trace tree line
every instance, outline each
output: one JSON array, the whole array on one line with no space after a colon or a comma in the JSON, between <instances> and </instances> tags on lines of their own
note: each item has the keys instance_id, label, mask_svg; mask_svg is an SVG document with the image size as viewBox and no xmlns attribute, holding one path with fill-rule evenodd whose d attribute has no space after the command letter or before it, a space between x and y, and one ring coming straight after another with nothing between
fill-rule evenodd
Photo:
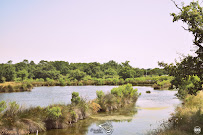
<instances>
[{"instance_id":1,"label":"tree line","mask_svg":"<svg viewBox=\"0 0 203 135\"><path fill-rule=\"evenodd\" d=\"M167 74L166 70L158 68L150 69L144 69L136 68L132 67L129 63L129 61L126 61L120 64L112 60L106 63L101 64L101 63L96 62L86 63L71 63L64 61L48 61L42 60L38 63L37 64L33 61L24 60L21 62L13 64L12 61L7 61L9 62L0 64L0 82L15 81L22 81L26 79L52 79L57 80L61 78L65 78L71 80L77 80L79 81L86 78L86 79L97 78L121 78L123 79L141 77L147 75L159 75L157 76L165 75Z\"/></svg>"}]
</instances>

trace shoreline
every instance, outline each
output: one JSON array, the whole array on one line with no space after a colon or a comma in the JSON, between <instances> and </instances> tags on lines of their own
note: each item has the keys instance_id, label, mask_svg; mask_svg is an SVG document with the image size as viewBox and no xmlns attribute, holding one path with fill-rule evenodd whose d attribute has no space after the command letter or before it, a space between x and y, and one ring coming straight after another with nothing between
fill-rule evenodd
<instances>
[{"instance_id":1,"label":"shoreline","mask_svg":"<svg viewBox=\"0 0 203 135\"><path fill-rule=\"evenodd\" d=\"M129 83L133 85L131 86L151 86L155 89L159 90L164 89L168 89L171 85L170 81L171 79L170 77L160 76L156 77L152 77L134 78L129 78L125 80L115 80L102 79L90 80L86 80L76 81L78 80L66 81L61 82L58 80L50 80L44 81L34 80L32 79L19 82L8 82L0 83L0 93L7 93L16 92L31 91L34 87L49 86L90 86L88 85L97 86L103 86L107 85L112 86L117 86L124 85Z\"/></svg>"}]
</instances>

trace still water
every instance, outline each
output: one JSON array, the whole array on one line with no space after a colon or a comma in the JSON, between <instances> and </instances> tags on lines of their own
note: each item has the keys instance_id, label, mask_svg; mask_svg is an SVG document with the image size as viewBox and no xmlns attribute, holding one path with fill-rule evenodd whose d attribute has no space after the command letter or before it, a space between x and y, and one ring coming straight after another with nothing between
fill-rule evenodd
<instances>
[{"instance_id":1,"label":"still water","mask_svg":"<svg viewBox=\"0 0 203 135\"><path fill-rule=\"evenodd\" d=\"M155 129L159 128L161 123L169 118L171 113L173 113L176 106L180 105L181 101L177 99L174 95L177 91L161 90L155 90L151 87L139 86L134 86L142 95L138 99L135 106L130 106L115 112L107 113L100 113L91 117L74 124L71 128L65 129L50 130L46 132L38 134L41 135L96 135L106 135L105 130L103 130L99 127L100 125L108 122L111 127L112 135L142 135L154 130ZM96 90L102 90L106 93L110 92L112 88L118 86L67 86L63 87L56 86L52 87L36 87L30 92L3 93L0 93L0 101L4 100L8 102L15 101L20 104L24 107L36 106L40 106L44 107L56 103L67 104L71 102L71 93L74 91L79 92L80 96L84 97L89 100L96 98ZM151 93L147 95L146 91L151 91Z\"/></svg>"}]
</instances>

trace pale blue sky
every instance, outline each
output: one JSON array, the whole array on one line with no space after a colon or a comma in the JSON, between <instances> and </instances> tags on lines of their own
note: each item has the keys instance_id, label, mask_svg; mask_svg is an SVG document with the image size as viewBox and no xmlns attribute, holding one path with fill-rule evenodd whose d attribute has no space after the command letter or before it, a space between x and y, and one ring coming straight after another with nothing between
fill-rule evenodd
<instances>
[{"instance_id":1,"label":"pale blue sky","mask_svg":"<svg viewBox=\"0 0 203 135\"><path fill-rule=\"evenodd\" d=\"M129 60L131 65L135 67L146 68L151 68L158 67L157 61L174 62L174 59L179 57L179 53L184 54L193 53L189 50L193 49L192 40L193 38L191 34L182 29L182 23L173 23L170 13L178 11L173 3L169 0L139 0L141 1L133 0L52 0L0 0L0 63L4 63L11 59L15 63L21 61L24 59L33 60L38 63L41 60L47 60L51 61L56 60L62 60L72 62L107 62L110 60L114 60L120 63ZM192 0L184 0L187 3ZM176 1L180 4L180 0L176 0Z\"/></svg>"}]
</instances>

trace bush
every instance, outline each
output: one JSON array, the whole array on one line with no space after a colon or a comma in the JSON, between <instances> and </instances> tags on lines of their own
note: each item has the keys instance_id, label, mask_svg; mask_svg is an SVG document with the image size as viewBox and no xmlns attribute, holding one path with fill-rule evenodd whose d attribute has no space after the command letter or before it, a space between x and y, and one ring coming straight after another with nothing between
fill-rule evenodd
<instances>
[{"instance_id":1,"label":"bush","mask_svg":"<svg viewBox=\"0 0 203 135\"><path fill-rule=\"evenodd\" d=\"M104 92L102 91L96 91L97 98L100 99L102 99L100 98L104 96Z\"/></svg>"},{"instance_id":2,"label":"bush","mask_svg":"<svg viewBox=\"0 0 203 135\"><path fill-rule=\"evenodd\" d=\"M62 86L66 86L66 83L64 79L63 78L59 78L59 85Z\"/></svg>"},{"instance_id":3,"label":"bush","mask_svg":"<svg viewBox=\"0 0 203 135\"><path fill-rule=\"evenodd\" d=\"M33 88L33 85L31 83L27 83L27 88L29 89Z\"/></svg>"},{"instance_id":4,"label":"bush","mask_svg":"<svg viewBox=\"0 0 203 135\"><path fill-rule=\"evenodd\" d=\"M21 78L18 77L13 80L16 82L21 82L22 81Z\"/></svg>"},{"instance_id":5,"label":"bush","mask_svg":"<svg viewBox=\"0 0 203 135\"><path fill-rule=\"evenodd\" d=\"M7 111L11 113L13 115L15 115L19 110L19 106L20 108L19 104L18 104L14 101L15 102L10 102L9 105L9 109Z\"/></svg>"},{"instance_id":6,"label":"bush","mask_svg":"<svg viewBox=\"0 0 203 135\"><path fill-rule=\"evenodd\" d=\"M123 78L122 77L119 81L119 84L123 85L125 82Z\"/></svg>"},{"instance_id":7,"label":"bush","mask_svg":"<svg viewBox=\"0 0 203 135\"><path fill-rule=\"evenodd\" d=\"M87 75L82 79L85 81L92 80L92 77L88 75Z\"/></svg>"},{"instance_id":8,"label":"bush","mask_svg":"<svg viewBox=\"0 0 203 135\"><path fill-rule=\"evenodd\" d=\"M18 114L19 110L19 105L15 102L10 102L7 110L3 113L2 120L3 125L9 128L10 128L16 125L19 125L18 120L19 122L19 118Z\"/></svg>"},{"instance_id":9,"label":"bush","mask_svg":"<svg viewBox=\"0 0 203 135\"><path fill-rule=\"evenodd\" d=\"M93 113L97 113L101 108L101 106L99 104L92 101L92 103L91 101L89 105Z\"/></svg>"},{"instance_id":10,"label":"bush","mask_svg":"<svg viewBox=\"0 0 203 135\"><path fill-rule=\"evenodd\" d=\"M47 78L46 77L47 84L50 86L54 86L54 84L55 84L53 79Z\"/></svg>"},{"instance_id":11,"label":"bush","mask_svg":"<svg viewBox=\"0 0 203 135\"><path fill-rule=\"evenodd\" d=\"M127 78L126 77L125 82L129 83L133 83L134 81L134 79L132 78Z\"/></svg>"},{"instance_id":12,"label":"bush","mask_svg":"<svg viewBox=\"0 0 203 135\"><path fill-rule=\"evenodd\" d=\"M61 115L62 117L61 108L59 107L51 107L53 108L48 108L47 112L48 110L48 113L49 116L47 116L51 119L55 120L59 118Z\"/></svg>"},{"instance_id":13,"label":"bush","mask_svg":"<svg viewBox=\"0 0 203 135\"><path fill-rule=\"evenodd\" d=\"M87 117L86 116L86 113L88 109L88 106L86 100L87 99L81 98L80 102L78 103L78 107L81 113L83 118Z\"/></svg>"},{"instance_id":14,"label":"bush","mask_svg":"<svg viewBox=\"0 0 203 135\"><path fill-rule=\"evenodd\" d=\"M8 87L9 92L14 92L14 87L13 86L9 84Z\"/></svg>"},{"instance_id":15,"label":"bush","mask_svg":"<svg viewBox=\"0 0 203 135\"><path fill-rule=\"evenodd\" d=\"M44 82L44 79L42 78L38 79L37 77L36 81L39 82Z\"/></svg>"},{"instance_id":16,"label":"bush","mask_svg":"<svg viewBox=\"0 0 203 135\"><path fill-rule=\"evenodd\" d=\"M97 79L96 82L97 80L97 85L103 85L104 84L104 80L102 79Z\"/></svg>"},{"instance_id":17,"label":"bush","mask_svg":"<svg viewBox=\"0 0 203 135\"><path fill-rule=\"evenodd\" d=\"M75 105L77 105L80 101L79 93L77 92L73 92L72 95L71 103Z\"/></svg>"},{"instance_id":18,"label":"bush","mask_svg":"<svg viewBox=\"0 0 203 135\"><path fill-rule=\"evenodd\" d=\"M161 81L157 81L157 83L155 83L152 87L155 89L162 89L171 87L171 85L170 80L165 80Z\"/></svg>"},{"instance_id":19,"label":"bush","mask_svg":"<svg viewBox=\"0 0 203 135\"><path fill-rule=\"evenodd\" d=\"M71 121L76 121L77 117L76 113L74 113L76 112L72 110L70 113L71 117Z\"/></svg>"},{"instance_id":20,"label":"bush","mask_svg":"<svg viewBox=\"0 0 203 135\"><path fill-rule=\"evenodd\" d=\"M117 109L122 106L128 104L133 103L137 100L138 96L137 89L133 89L132 84L128 84L126 85L120 86L111 90L111 93L104 95L104 94L102 91L98 91L96 92L97 96L97 102L100 106L102 111L108 111L112 110Z\"/></svg>"},{"instance_id":21,"label":"bush","mask_svg":"<svg viewBox=\"0 0 203 135\"><path fill-rule=\"evenodd\" d=\"M6 109L7 107L6 102L5 101L1 101L0 104L0 113Z\"/></svg>"},{"instance_id":22,"label":"bush","mask_svg":"<svg viewBox=\"0 0 203 135\"><path fill-rule=\"evenodd\" d=\"M2 77L1 80L4 84L6 82L6 78L4 77Z\"/></svg>"},{"instance_id":23,"label":"bush","mask_svg":"<svg viewBox=\"0 0 203 135\"><path fill-rule=\"evenodd\" d=\"M23 83L20 88L21 90L26 91L27 89L27 84L25 83Z\"/></svg>"},{"instance_id":24,"label":"bush","mask_svg":"<svg viewBox=\"0 0 203 135\"><path fill-rule=\"evenodd\" d=\"M77 84L80 86L83 86L83 83L81 81Z\"/></svg>"},{"instance_id":25,"label":"bush","mask_svg":"<svg viewBox=\"0 0 203 135\"><path fill-rule=\"evenodd\" d=\"M119 81L119 79L117 78L113 78L113 81L114 85L118 85Z\"/></svg>"},{"instance_id":26,"label":"bush","mask_svg":"<svg viewBox=\"0 0 203 135\"><path fill-rule=\"evenodd\" d=\"M182 99L186 97L187 94L196 95L197 92L202 89L201 82L200 78L197 76L189 76L187 77L182 79L182 82L180 86L179 84L179 89L177 95L178 97L182 98Z\"/></svg>"}]
</instances>

